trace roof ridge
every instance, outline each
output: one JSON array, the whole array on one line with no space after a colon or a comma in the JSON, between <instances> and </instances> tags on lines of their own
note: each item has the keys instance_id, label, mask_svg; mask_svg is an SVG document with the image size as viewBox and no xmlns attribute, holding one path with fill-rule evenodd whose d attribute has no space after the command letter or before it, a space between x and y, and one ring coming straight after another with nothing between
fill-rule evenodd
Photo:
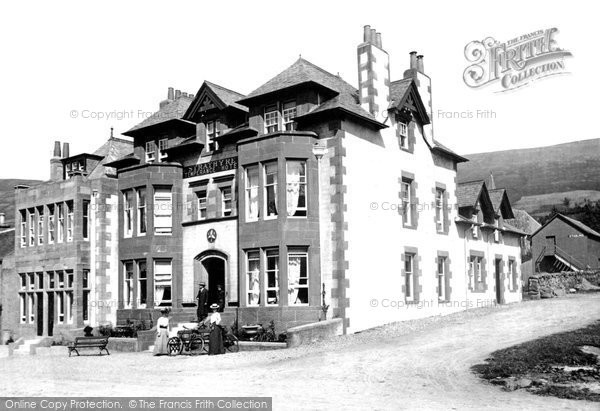
<instances>
[{"instance_id":1,"label":"roof ridge","mask_svg":"<svg viewBox=\"0 0 600 411\"><path fill-rule=\"evenodd\" d=\"M244 94L233 90L228 88L212 82L208 80L204 80L204 82L211 86L214 86L222 89L229 92L240 95L240 96L245 97L245 95Z\"/></svg>"},{"instance_id":2,"label":"roof ridge","mask_svg":"<svg viewBox=\"0 0 600 411\"><path fill-rule=\"evenodd\" d=\"M485 180L481 179L475 179L477 180L473 180L461 182L457 183L459 184L464 184L481 183L485 183Z\"/></svg>"},{"instance_id":3,"label":"roof ridge","mask_svg":"<svg viewBox=\"0 0 600 411\"><path fill-rule=\"evenodd\" d=\"M299 58L292 66L297 62L301 60L309 64L320 71L343 82L347 85L351 87L355 90L357 90L356 88L345 80L339 75L335 75L331 73L323 68L301 57L299 57Z\"/></svg>"}]
</instances>

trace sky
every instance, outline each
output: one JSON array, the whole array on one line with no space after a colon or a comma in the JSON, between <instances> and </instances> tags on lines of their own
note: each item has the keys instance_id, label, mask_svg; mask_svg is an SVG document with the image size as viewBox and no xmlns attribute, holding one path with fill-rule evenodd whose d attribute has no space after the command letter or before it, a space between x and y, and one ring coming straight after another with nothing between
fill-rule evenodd
<instances>
[{"instance_id":1,"label":"sky","mask_svg":"<svg viewBox=\"0 0 600 411\"><path fill-rule=\"evenodd\" d=\"M0 152L0 178L47 179L54 141L70 142L71 154L94 151L109 137L112 126L117 137L158 109L158 103L166 98L168 86L195 94L205 79L245 94L252 91L293 63L299 55L357 86L357 46L362 40L364 24L381 31L383 47L390 55L391 80L400 79L409 62L409 52L415 50L424 55L425 72L432 78L434 137L460 154L543 146L600 137L594 123L600 86L596 68L600 66L592 2L536 1L471 2L399 1L235 1L210 2L190 1L107 1L97 2L4 2L0 9L1 66L0 77L2 128L2 148ZM559 30L555 36L556 44L574 55L564 60L566 74L548 77L514 91L499 93L493 87L469 88L463 80L463 73L469 64L463 51L469 42L490 37L503 42L522 35L554 27Z\"/></svg>"}]
</instances>

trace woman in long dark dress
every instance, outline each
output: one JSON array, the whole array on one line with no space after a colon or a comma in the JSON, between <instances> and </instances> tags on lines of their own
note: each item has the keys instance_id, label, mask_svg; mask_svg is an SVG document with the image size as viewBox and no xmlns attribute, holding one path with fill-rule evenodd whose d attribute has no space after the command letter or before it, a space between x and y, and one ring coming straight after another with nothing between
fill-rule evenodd
<instances>
[{"instance_id":1,"label":"woman in long dark dress","mask_svg":"<svg viewBox=\"0 0 600 411\"><path fill-rule=\"evenodd\" d=\"M221 317L218 311L220 305L216 304L212 304L210 307L213 312L210 316L210 324L209 347L209 355L217 355L225 353L223 342L223 338L222 329L220 325Z\"/></svg>"}]
</instances>

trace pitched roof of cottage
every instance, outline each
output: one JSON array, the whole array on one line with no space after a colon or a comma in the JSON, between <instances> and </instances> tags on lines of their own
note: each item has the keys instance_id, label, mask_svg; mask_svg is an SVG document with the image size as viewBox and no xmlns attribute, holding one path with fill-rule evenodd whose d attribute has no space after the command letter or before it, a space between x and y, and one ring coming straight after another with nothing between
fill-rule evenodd
<instances>
[{"instance_id":1,"label":"pitched roof of cottage","mask_svg":"<svg viewBox=\"0 0 600 411\"><path fill-rule=\"evenodd\" d=\"M131 141L114 137L110 137L104 144L93 153L95 155L103 157L103 158L94 169L89 171L88 178L98 178L107 175L114 175L116 170L107 164L115 162L117 160L129 155L133 155L133 142Z\"/></svg>"},{"instance_id":2,"label":"pitched roof of cottage","mask_svg":"<svg viewBox=\"0 0 600 411\"><path fill-rule=\"evenodd\" d=\"M122 134L129 135L133 132L136 131L172 120L181 120L193 100L190 97L181 95L181 96L166 104L153 114Z\"/></svg>"},{"instance_id":3,"label":"pitched roof of cottage","mask_svg":"<svg viewBox=\"0 0 600 411\"><path fill-rule=\"evenodd\" d=\"M243 111L248 111L248 108L236 102L240 100L245 97L243 94L237 92L211 82L205 80L206 85L214 92L225 105L237 108Z\"/></svg>"},{"instance_id":4,"label":"pitched roof of cottage","mask_svg":"<svg viewBox=\"0 0 600 411\"><path fill-rule=\"evenodd\" d=\"M338 76L332 74L312 63L302 58L300 58L286 69L253 91L244 98L238 102L245 105L250 101L263 96L285 89L307 83L315 83L336 93L356 94L356 89Z\"/></svg>"},{"instance_id":5,"label":"pitched roof of cottage","mask_svg":"<svg viewBox=\"0 0 600 411\"><path fill-rule=\"evenodd\" d=\"M593 237L598 240L600 240L600 234L583 223L579 221L559 213L557 214L531 235L534 236L553 221L558 218L559 219L570 225L574 228L587 235Z\"/></svg>"},{"instance_id":6,"label":"pitched roof of cottage","mask_svg":"<svg viewBox=\"0 0 600 411\"><path fill-rule=\"evenodd\" d=\"M505 224L507 223L517 228L530 235L536 231L541 227L541 224L534 219L533 217L523 210L513 208L513 213L515 217L511 219L505 220Z\"/></svg>"}]
</instances>

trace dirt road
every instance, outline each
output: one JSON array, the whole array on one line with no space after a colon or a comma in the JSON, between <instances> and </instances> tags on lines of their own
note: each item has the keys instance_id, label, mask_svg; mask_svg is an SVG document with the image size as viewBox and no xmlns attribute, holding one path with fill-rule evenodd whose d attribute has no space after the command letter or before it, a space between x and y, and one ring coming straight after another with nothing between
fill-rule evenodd
<instances>
[{"instance_id":1,"label":"dirt road","mask_svg":"<svg viewBox=\"0 0 600 411\"><path fill-rule=\"evenodd\" d=\"M598 409L598 404L535 396L524 391L504 392L497 387L486 384L471 373L470 366L482 362L492 351L545 335L580 327L600 318L600 294L530 302L495 308L478 309L446 317L391 325L375 330L295 349L267 352L241 353L212 357L154 357L143 353L127 354L116 353L108 357L60 357L14 357L1 360L0 390L4 395L185 396L273 396L274 409L528 409Z\"/></svg>"}]
</instances>

